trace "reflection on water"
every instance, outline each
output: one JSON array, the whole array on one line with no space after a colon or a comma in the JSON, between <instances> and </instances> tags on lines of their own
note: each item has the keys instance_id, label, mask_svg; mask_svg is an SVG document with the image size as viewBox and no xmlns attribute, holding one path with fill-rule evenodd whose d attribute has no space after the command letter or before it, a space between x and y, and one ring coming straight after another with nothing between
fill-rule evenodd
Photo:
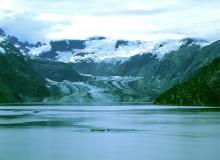
<instances>
[{"instance_id":1,"label":"reflection on water","mask_svg":"<svg viewBox=\"0 0 220 160\"><path fill-rule=\"evenodd\" d=\"M163 106L80 106L36 106L12 107L9 106L5 107L0 107L0 160L71 160L147 160L193 160L197 159L202 160L220 160L220 109L216 108L196 108L188 107L184 108Z\"/></svg>"}]
</instances>

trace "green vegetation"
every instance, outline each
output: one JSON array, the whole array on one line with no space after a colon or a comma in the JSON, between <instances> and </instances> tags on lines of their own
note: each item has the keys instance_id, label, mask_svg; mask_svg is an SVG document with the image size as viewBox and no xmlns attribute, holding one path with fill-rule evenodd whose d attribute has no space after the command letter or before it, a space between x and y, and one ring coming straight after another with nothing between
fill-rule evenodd
<instances>
[{"instance_id":1,"label":"green vegetation","mask_svg":"<svg viewBox=\"0 0 220 160\"><path fill-rule=\"evenodd\" d=\"M177 50L167 54L161 59L158 59L154 54L148 53L140 55L136 55L132 57L127 61L123 63L118 63L114 64L110 63L98 63L92 62L84 63L86 62L78 63L74 64L74 68L81 73L96 75L101 76L124 76L143 77L143 79L130 83L129 86L132 90L132 94L129 90L115 90L116 93L120 95L120 99L124 102L132 102L130 101L139 102L147 101L149 102L154 101L155 98L171 87L175 85L183 82L189 79L194 75L198 73L202 67L212 62L216 58L220 55L220 41L217 41L207 46L201 48L200 46L195 44L191 44L192 39L186 39L187 43Z\"/></svg>"},{"instance_id":2,"label":"green vegetation","mask_svg":"<svg viewBox=\"0 0 220 160\"><path fill-rule=\"evenodd\" d=\"M76 72L71 64L65 63L49 60L45 60L40 58L36 59L33 59L20 53L16 48L7 41L2 41L4 42L0 42L0 46L6 53L0 53L0 103L11 103L34 102L41 102L47 97L52 97L57 94L54 92L53 87L49 86L49 84L46 79L49 79L53 81L60 82L65 80L73 82L82 81L80 82L87 80L87 77L81 75ZM62 96L61 92L59 96Z\"/></svg>"},{"instance_id":3,"label":"green vegetation","mask_svg":"<svg viewBox=\"0 0 220 160\"><path fill-rule=\"evenodd\" d=\"M4 49L6 52L5 54L1 53L0 56L0 103L6 103L27 102L35 102L42 101L43 97L49 96L49 92L47 87L46 86L46 82L44 78L43 78L39 75L33 70L32 70L27 62L27 58L20 53L15 47L8 43L8 42L5 41L0 43L0 47Z\"/></svg>"},{"instance_id":4,"label":"green vegetation","mask_svg":"<svg viewBox=\"0 0 220 160\"><path fill-rule=\"evenodd\" d=\"M46 60L39 58L37 59L30 59L28 60L31 67L34 70L40 75L43 77L54 81L61 82L64 80L67 80L73 82L86 80L86 77L82 76L79 74L74 70L72 65L68 63L59 62L50 60Z\"/></svg>"},{"instance_id":5,"label":"green vegetation","mask_svg":"<svg viewBox=\"0 0 220 160\"><path fill-rule=\"evenodd\" d=\"M23 55L12 45L4 40L0 45L7 53L0 53L0 103L31 102L66 102L71 103L75 102L80 103L106 102L110 103L117 102L153 102L157 96L162 95L156 99L156 103L161 104L194 105L219 105L218 72L204 72L201 68L211 63L216 58L220 56L220 41L217 41L205 47L201 47L195 44L186 44L176 51L166 54L162 59L158 59L156 55L149 53L132 56L129 60L122 63L107 63L103 62L99 63L93 62L66 63ZM182 84L181 83L190 79L203 71L203 75L197 80L191 80ZM84 76L76 72L90 74L93 76ZM161 93L174 86L176 87L163 94ZM190 87L184 89L185 85ZM181 87L184 88L182 92Z\"/></svg>"},{"instance_id":6,"label":"green vegetation","mask_svg":"<svg viewBox=\"0 0 220 160\"><path fill-rule=\"evenodd\" d=\"M193 105L200 106L198 105L215 106L220 106L220 58L217 58L210 64L202 68L201 71L192 78L189 80L183 83L176 85L167 91L157 98L156 98L155 102L156 104L175 105L184 105L189 106Z\"/></svg>"}]
</instances>

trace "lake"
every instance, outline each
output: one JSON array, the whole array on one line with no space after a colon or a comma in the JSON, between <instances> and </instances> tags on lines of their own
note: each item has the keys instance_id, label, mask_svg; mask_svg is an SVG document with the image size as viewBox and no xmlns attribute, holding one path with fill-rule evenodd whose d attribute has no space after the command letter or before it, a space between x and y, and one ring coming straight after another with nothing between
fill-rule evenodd
<instances>
[{"instance_id":1,"label":"lake","mask_svg":"<svg viewBox=\"0 0 220 160\"><path fill-rule=\"evenodd\" d=\"M0 106L0 160L220 160L220 108L192 107L177 107L146 105L123 105L119 106Z\"/></svg>"}]
</instances>

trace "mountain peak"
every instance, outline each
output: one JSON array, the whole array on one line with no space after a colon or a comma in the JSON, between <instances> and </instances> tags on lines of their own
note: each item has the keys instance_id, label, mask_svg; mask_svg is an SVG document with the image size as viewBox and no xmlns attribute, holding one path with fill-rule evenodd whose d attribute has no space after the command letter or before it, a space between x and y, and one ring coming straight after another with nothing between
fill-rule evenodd
<instances>
[{"instance_id":1,"label":"mountain peak","mask_svg":"<svg viewBox=\"0 0 220 160\"><path fill-rule=\"evenodd\" d=\"M200 45L202 47L206 45L211 44L209 42L203 39L195 38L191 38L187 37L189 38L185 38L180 41L182 42L184 46L195 45Z\"/></svg>"}]
</instances>

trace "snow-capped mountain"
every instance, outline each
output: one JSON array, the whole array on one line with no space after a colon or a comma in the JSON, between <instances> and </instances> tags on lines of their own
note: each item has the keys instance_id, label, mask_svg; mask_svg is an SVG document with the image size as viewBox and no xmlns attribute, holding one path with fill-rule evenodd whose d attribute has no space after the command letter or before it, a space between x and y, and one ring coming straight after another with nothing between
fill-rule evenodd
<instances>
[{"instance_id":1,"label":"snow-capped mountain","mask_svg":"<svg viewBox=\"0 0 220 160\"><path fill-rule=\"evenodd\" d=\"M52 41L48 43L44 43L38 42L36 44L32 44L27 42L23 42L19 41L16 37L8 35L2 30L0 28L0 40L7 40L12 44L24 54L28 54L34 57L38 57L55 60L63 62L70 62L74 63L81 62L98 62L112 63L114 64L119 62L122 63L129 59L130 57L143 54L150 53L157 56L158 59L162 59L165 54L170 53L177 50L182 46L199 45L197 46L203 47L211 43L204 40L188 38L181 40L170 40L159 42L149 42L137 40L138 41L120 40L116 40L108 38L102 36L96 37L91 37L85 40L66 40Z\"/></svg>"},{"instance_id":2,"label":"snow-capped mountain","mask_svg":"<svg viewBox=\"0 0 220 160\"><path fill-rule=\"evenodd\" d=\"M0 85L5 86L6 90L0 91L6 98L10 95L8 99L0 99L4 102L10 101L14 98L14 102L21 101L32 101L34 100L46 102L69 103L91 103L130 102L151 102L164 91L173 86L190 78L198 72L200 68L212 62L215 58L219 57L220 51L220 40L209 45L209 42L203 40L188 38L181 40L169 40L157 43L141 41L115 40L103 37L94 37L83 40L68 40L52 41L46 44L39 42L35 44L20 41L15 37L6 34L0 29L0 65L1 73ZM20 93L15 95L13 93Z\"/></svg>"},{"instance_id":3,"label":"snow-capped mountain","mask_svg":"<svg viewBox=\"0 0 220 160\"><path fill-rule=\"evenodd\" d=\"M103 62L110 63L123 62L127 60L132 56L147 53L151 53L156 55L160 60L166 54L178 50L181 46L190 45L197 45L203 47L211 43L203 40L192 39L174 40L170 40L157 43L153 42L138 41L116 40L108 38L102 37L98 37L94 38L90 38L86 40L71 40L51 41L50 44L45 44L38 47L34 47L30 49L29 54L59 61L66 62L70 62L75 63L83 61L91 62Z\"/></svg>"},{"instance_id":4,"label":"snow-capped mountain","mask_svg":"<svg viewBox=\"0 0 220 160\"><path fill-rule=\"evenodd\" d=\"M46 44L39 42L38 42L35 44L34 44L27 42L23 42L18 39L19 38L6 34L0 27L0 42L3 41L8 41L18 49L21 53L25 55L26 54L30 54L33 52L31 51L35 49L40 50L38 49L42 47L40 46L45 47L46 45Z\"/></svg>"}]
</instances>

